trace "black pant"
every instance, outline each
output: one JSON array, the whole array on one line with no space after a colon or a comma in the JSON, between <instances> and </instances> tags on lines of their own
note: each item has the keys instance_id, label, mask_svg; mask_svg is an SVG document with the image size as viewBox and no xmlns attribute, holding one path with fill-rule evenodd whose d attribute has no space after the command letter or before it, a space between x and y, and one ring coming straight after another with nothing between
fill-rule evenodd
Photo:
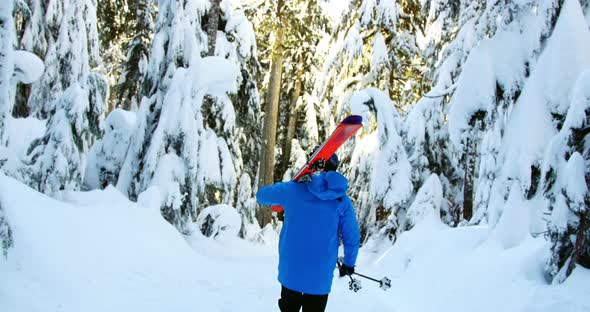
<instances>
[{"instance_id":1,"label":"black pant","mask_svg":"<svg viewBox=\"0 0 590 312\"><path fill-rule=\"evenodd\" d=\"M278 302L279 307L282 312L298 312L303 306L303 312L323 312L327 304L328 295L315 295L305 294L300 292L294 291L282 286L281 297Z\"/></svg>"}]
</instances>

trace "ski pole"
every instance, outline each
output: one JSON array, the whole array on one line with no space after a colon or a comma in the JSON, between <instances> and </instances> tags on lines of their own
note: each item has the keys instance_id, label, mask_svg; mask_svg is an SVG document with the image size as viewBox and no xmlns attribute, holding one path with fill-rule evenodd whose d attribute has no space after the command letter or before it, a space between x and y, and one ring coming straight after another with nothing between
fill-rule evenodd
<instances>
[{"instance_id":1,"label":"ski pole","mask_svg":"<svg viewBox=\"0 0 590 312\"><path fill-rule=\"evenodd\" d=\"M381 289L386 290L390 288L391 286L391 281L389 278L385 277L380 280L355 272L351 274L353 274L357 275L366 279L379 283ZM350 275L349 276L351 280L349 283L349 289L354 291L356 292L361 289L361 284L359 280L355 279ZM340 261L337 261L338 267L340 268L342 264Z\"/></svg>"},{"instance_id":2,"label":"ski pole","mask_svg":"<svg viewBox=\"0 0 590 312\"><path fill-rule=\"evenodd\" d=\"M386 290L390 288L391 286L391 281L389 278L385 277L383 279L379 280L376 279L359 273L354 272L353 274L357 275L366 279L379 283L381 289Z\"/></svg>"}]
</instances>

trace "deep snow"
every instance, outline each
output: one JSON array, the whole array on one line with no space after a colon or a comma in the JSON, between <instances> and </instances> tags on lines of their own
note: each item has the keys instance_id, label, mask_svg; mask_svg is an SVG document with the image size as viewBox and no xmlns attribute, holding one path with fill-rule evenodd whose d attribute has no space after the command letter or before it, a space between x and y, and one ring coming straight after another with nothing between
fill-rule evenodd
<instances>
[{"instance_id":1,"label":"deep snow","mask_svg":"<svg viewBox=\"0 0 590 312\"><path fill-rule=\"evenodd\" d=\"M112 186L103 191L61 193L59 201L38 193L10 178L0 175L0 202L12 227L15 246L9 252L7 259L0 259L0 311L275 311L280 286L276 280L277 255L276 246L278 236L273 232L267 232L265 246L225 236L212 239L197 235L183 237L152 208L130 202ZM578 268L564 284L557 286L547 284L543 276L545 253L548 248L543 237L528 237L511 248L505 249L495 235L483 226L448 228L431 213L411 230L402 234L394 246L384 242L362 247L356 271L380 278L386 275L392 279L392 288L384 292L372 282L361 279L363 289L358 293L349 292L346 279L335 280L327 311L520 311L590 311L590 270Z\"/></svg>"}]
</instances>

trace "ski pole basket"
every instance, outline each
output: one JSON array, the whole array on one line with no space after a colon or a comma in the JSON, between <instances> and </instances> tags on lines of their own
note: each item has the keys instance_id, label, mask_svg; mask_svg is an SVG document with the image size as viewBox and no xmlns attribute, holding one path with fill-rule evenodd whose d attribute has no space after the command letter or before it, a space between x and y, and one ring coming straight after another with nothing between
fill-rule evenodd
<instances>
[{"instance_id":1,"label":"ski pole basket","mask_svg":"<svg viewBox=\"0 0 590 312\"><path fill-rule=\"evenodd\" d=\"M389 278L385 277L379 281L380 285L380 288L384 290L384 291L390 288L391 286L391 280Z\"/></svg>"},{"instance_id":2,"label":"ski pole basket","mask_svg":"<svg viewBox=\"0 0 590 312\"><path fill-rule=\"evenodd\" d=\"M357 292L362 288L361 283L361 281L357 279L355 279L351 277L351 279L349 283L349 289L355 292Z\"/></svg>"}]
</instances>

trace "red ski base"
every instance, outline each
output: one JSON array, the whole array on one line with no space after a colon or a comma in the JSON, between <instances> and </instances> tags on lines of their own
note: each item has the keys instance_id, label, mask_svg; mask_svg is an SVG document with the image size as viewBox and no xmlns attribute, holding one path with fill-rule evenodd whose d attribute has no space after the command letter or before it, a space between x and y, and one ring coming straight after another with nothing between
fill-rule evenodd
<instances>
[{"instance_id":1,"label":"red ski base","mask_svg":"<svg viewBox=\"0 0 590 312\"><path fill-rule=\"evenodd\" d=\"M316 169L313 165L319 160L327 161L335 152L341 146L361 128L362 124L362 116L352 115L345 118L336 128L329 138L324 142L299 171L291 181L297 181L304 176L311 175ZM272 210L279 213L285 209L281 206L271 206Z\"/></svg>"}]
</instances>

